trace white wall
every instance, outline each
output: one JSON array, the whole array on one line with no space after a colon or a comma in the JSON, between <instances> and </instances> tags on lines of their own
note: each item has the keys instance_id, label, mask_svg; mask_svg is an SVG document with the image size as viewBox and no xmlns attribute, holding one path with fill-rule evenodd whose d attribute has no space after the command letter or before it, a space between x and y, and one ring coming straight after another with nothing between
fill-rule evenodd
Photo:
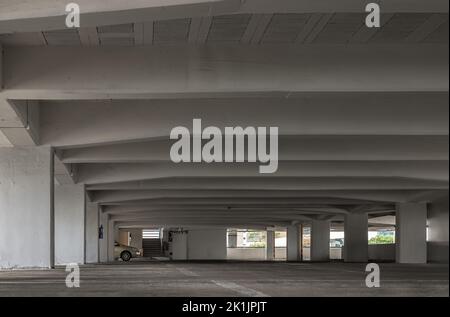
<instances>
[{"instance_id":1,"label":"white wall","mask_svg":"<svg viewBox=\"0 0 450 317\"><path fill-rule=\"evenodd\" d=\"M427 248L428 252L428 262L449 263L449 201L448 197L446 197L431 203L428 207L428 244Z\"/></svg>"},{"instance_id":2,"label":"white wall","mask_svg":"<svg viewBox=\"0 0 450 317\"><path fill-rule=\"evenodd\" d=\"M85 240L84 226L85 208L86 206L84 185L77 184L73 185L55 185L55 264L59 265L71 263L84 263L84 246Z\"/></svg>"},{"instance_id":3,"label":"white wall","mask_svg":"<svg viewBox=\"0 0 450 317\"><path fill-rule=\"evenodd\" d=\"M0 268L31 267L40 267L47 268L52 266L53 252L52 244L51 223L53 212L53 165L53 152L48 148L0 148Z\"/></svg>"},{"instance_id":4,"label":"white wall","mask_svg":"<svg viewBox=\"0 0 450 317\"><path fill-rule=\"evenodd\" d=\"M87 198L86 203L86 263L97 263L99 260L99 256L98 252L99 246L98 247L99 242L98 235L98 205L89 201Z\"/></svg>"},{"instance_id":5,"label":"white wall","mask_svg":"<svg viewBox=\"0 0 450 317\"><path fill-rule=\"evenodd\" d=\"M188 235L188 260L224 260L227 258L226 235L226 229L190 229Z\"/></svg>"}]
</instances>

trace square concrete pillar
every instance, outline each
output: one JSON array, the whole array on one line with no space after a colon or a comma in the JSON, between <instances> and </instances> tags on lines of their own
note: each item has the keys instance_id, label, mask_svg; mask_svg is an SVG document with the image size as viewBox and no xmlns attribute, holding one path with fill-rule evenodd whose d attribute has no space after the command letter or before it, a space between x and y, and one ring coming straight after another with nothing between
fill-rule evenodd
<instances>
[{"instance_id":1,"label":"square concrete pillar","mask_svg":"<svg viewBox=\"0 0 450 317\"><path fill-rule=\"evenodd\" d=\"M368 262L368 217L367 213L352 213L345 216L344 231L344 262Z\"/></svg>"},{"instance_id":2,"label":"square concrete pillar","mask_svg":"<svg viewBox=\"0 0 450 317\"><path fill-rule=\"evenodd\" d=\"M85 263L95 263L99 262L99 238L98 234L99 220L98 206L97 203L91 202L87 196L86 198L86 259Z\"/></svg>"},{"instance_id":3,"label":"square concrete pillar","mask_svg":"<svg viewBox=\"0 0 450 317\"><path fill-rule=\"evenodd\" d=\"M85 264L85 211L86 213L85 189L83 184L69 184L65 185L55 185L55 264L62 265L73 263Z\"/></svg>"},{"instance_id":4,"label":"square concrete pillar","mask_svg":"<svg viewBox=\"0 0 450 317\"><path fill-rule=\"evenodd\" d=\"M310 261L329 261L330 255L330 222L326 220L312 220L311 225L311 238Z\"/></svg>"},{"instance_id":5,"label":"square concrete pillar","mask_svg":"<svg viewBox=\"0 0 450 317\"><path fill-rule=\"evenodd\" d=\"M300 249L301 245L300 241L301 237L301 233L300 226L298 225L291 225L287 227L287 261L301 261L301 253Z\"/></svg>"},{"instance_id":6,"label":"square concrete pillar","mask_svg":"<svg viewBox=\"0 0 450 317\"><path fill-rule=\"evenodd\" d=\"M49 148L39 147L31 148L0 148L0 268L51 268L54 264L54 207L53 188L54 184L53 169L53 151Z\"/></svg>"},{"instance_id":7,"label":"square concrete pillar","mask_svg":"<svg viewBox=\"0 0 450 317\"><path fill-rule=\"evenodd\" d=\"M267 230L266 233L266 260L271 261L275 259L275 231L271 230Z\"/></svg>"},{"instance_id":8,"label":"square concrete pillar","mask_svg":"<svg viewBox=\"0 0 450 317\"><path fill-rule=\"evenodd\" d=\"M102 212L101 208L99 208L99 231L101 230L102 231L102 235L99 239L99 251L100 263L104 263L108 262L108 223L109 217L107 213Z\"/></svg>"},{"instance_id":9,"label":"square concrete pillar","mask_svg":"<svg viewBox=\"0 0 450 317\"><path fill-rule=\"evenodd\" d=\"M427 245L426 238L427 216L427 203L406 203L402 204L398 204L396 214L396 263L427 263Z\"/></svg>"},{"instance_id":10,"label":"square concrete pillar","mask_svg":"<svg viewBox=\"0 0 450 317\"><path fill-rule=\"evenodd\" d=\"M108 222L107 243L107 256L108 262L111 262L115 260L114 256L114 252L115 242L118 241L118 228L113 220L111 220L109 216L108 218Z\"/></svg>"}]
</instances>

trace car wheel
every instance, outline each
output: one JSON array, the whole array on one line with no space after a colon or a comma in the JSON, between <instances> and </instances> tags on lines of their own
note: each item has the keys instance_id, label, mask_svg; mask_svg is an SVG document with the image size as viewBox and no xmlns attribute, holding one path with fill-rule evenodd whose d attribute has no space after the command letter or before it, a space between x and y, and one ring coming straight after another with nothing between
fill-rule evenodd
<instances>
[{"instance_id":1,"label":"car wheel","mask_svg":"<svg viewBox=\"0 0 450 317\"><path fill-rule=\"evenodd\" d=\"M123 251L120 256L121 259L126 262L130 261L131 257L132 257L130 252L126 251Z\"/></svg>"}]
</instances>

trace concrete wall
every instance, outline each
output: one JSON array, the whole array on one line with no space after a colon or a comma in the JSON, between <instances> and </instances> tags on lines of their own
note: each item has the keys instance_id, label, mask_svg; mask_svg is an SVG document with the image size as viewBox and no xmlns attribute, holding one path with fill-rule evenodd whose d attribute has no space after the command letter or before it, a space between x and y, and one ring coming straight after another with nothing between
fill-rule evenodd
<instances>
[{"instance_id":1,"label":"concrete wall","mask_svg":"<svg viewBox=\"0 0 450 317\"><path fill-rule=\"evenodd\" d=\"M225 260L227 257L226 236L226 229L190 229L188 235L188 259L193 260Z\"/></svg>"},{"instance_id":2,"label":"concrete wall","mask_svg":"<svg viewBox=\"0 0 450 317\"><path fill-rule=\"evenodd\" d=\"M448 196L432 203L428 207L428 242L427 246L428 254L428 262L449 263L449 201Z\"/></svg>"},{"instance_id":3,"label":"concrete wall","mask_svg":"<svg viewBox=\"0 0 450 317\"><path fill-rule=\"evenodd\" d=\"M394 244L379 244L375 245L370 245L368 246L368 250L369 260L372 261L395 261L396 257L396 245Z\"/></svg>"},{"instance_id":4,"label":"concrete wall","mask_svg":"<svg viewBox=\"0 0 450 317\"><path fill-rule=\"evenodd\" d=\"M53 211L53 165L53 152L48 148L0 148L0 268L31 267L40 267L47 268L53 265L52 229Z\"/></svg>"},{"instance_id":5,"label":"concrete wall","mask_svg":"<svg viewBox=\"0 0 450 317\"><path fill-rule=\"evenodd\" d=\"M87 198L86 203L86 263L97 263L99 260L99 252L98 254L99 249L98 228L99 217L98 212L98 207L96 203L92 203Z\"/></svg>"},{"instance_id":6,"label":"concrete wall","mask_svg":"<svg viewBox=\"0 0 450 317\"><path fill-rule=\"evenodd\" d=\"M188 258L188 233L186 232L172 232L172 241L170 245L170 249L171 259L174 260L187 260Z\"/></svg>"},{"instance_id":7,"label":"concrete wall","mask_svg":"<svg viewBox=\"0 0 450 317\"><path fill-rule=\"evenodd\" d=\"M84 231L85 219L85 194L84 185L57 185L55 188L55 264L59 265L73 263L84 263L84 253L85 235Z\"/></svg>"},{"instance_id":8,"label":"concrete wall","mask_svg":"<svg viewBox=\"0 0 450 317\"><path fill-rule=\"evenodd\" d=\"M248 247L244 248L227 248L227 259L230 260L253 260L262 261L266 259L266 249L264 248L251 248Z\"/></svg>"}]
</instances>

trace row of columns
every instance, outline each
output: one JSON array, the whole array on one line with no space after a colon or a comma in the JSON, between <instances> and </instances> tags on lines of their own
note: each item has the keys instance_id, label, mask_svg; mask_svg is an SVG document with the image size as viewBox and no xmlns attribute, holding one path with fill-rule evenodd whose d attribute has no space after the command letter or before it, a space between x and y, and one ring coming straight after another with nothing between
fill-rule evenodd
<instances>
[{"instance_id":1,"label":"row of columns","mask_svg":"<svg viewBox=\"0 0 450 317\"><path fill-rule=\"evenodd\" d=\"M396 218L396 239L395 243L397 263L427 263L427 243L426 239L427 217L427 203L403 203L397 205ZM345 216L344 225L344 237L343 258L345 262L368 262L369 258L368 231L368 214L363 212L357 213L350 213ZM330 245L330 222L326 220L311 220L311 233L310 260L317 262L329 260ZM287 261L301 261L303 257L302 254L302 224L295 224L287 227L287 248L286 255ZM273 231L267 231L267 259L270 260L274 259L274 240Z\"/></svg>"}]
</instances>

